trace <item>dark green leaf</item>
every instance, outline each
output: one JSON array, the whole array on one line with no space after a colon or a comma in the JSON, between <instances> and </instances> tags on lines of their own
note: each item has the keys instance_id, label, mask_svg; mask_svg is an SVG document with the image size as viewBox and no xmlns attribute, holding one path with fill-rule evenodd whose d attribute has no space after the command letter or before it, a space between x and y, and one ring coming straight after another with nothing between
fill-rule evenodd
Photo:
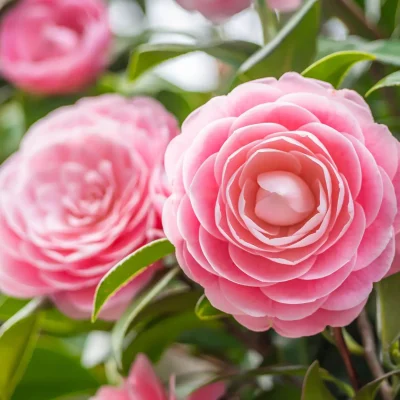
<instances>
[{"instance_id":1,"label":"dark green leaf","mask_svg":"<svg viewBox=\"0 0 400 400\"><path fill-rule=\"evenodd\" d=\"M315 361L310 367L307 372L303 384L302 396L301 400L335 400L333 396L327 388L324 383L323 378L322 378L318 361Z\"/></svg>"},{"instance_id":2,"label":"dark green leaf","mask_svg":"<svg viewBox=\"0 0 400 400\"><path fill-rule=\"evenodd\" d=\"M40 327L41 331L54 335L61 336L66 336L96 330L110 330L112 324L104 321L96 321L94 324L89 321L79 320L75 320L67 317L55 308L47 308L40 311ZM5 321L12 317L16 313L29 303L27 300L23 300L12 298L5 296L0 296L0 321Z\"/></svg>"},{"instance_id":3,"label":"dark green leaf","mask_svg":"<svg viewBox=\"0 0 400 400\"><path fill-rule=\"evenodd\" d=\"M379 23L380 28L385 31L386 35L398 38L400 35L400 2L397 0L387 0L382 4L381 15L381 19Z\"/></svg>"},{"instance_id":4,"label":"dark green leaf","mask_svg":"<svg viewBox=\"0 0 400 400\"><path fill-rule=\"evenodd\" d=\"M390 352L392 345L400 336L400 320L398 317L398 309L400 302L400 272L383 280L376 284L377 294L377 312L379 336L381 341L383 357L386 362L390 363Z\"/></svg>"},{"instance_id":5,"label":"dark green leaf","mask_svg":"<svg viewBox=\"0 0 400 400\"><path fill-rule=\"evenodd\" d=\"M9 400L14 392L16 386L22 377L29 361L39 335L39 321L38 310L43 304L43 299L39 298L33 300L17 313L3 324L0 329L0 353L1 357L0 380L0 400Z\"/></svg>"},{"instance_id":6,"label":"dark green leaf","mask_svg":"<svg viewBox=\"0 0 400 400\"><path fill-rule=\"evenodd\" d=\"M196 51L202 51L225 62L237 68L250 56L259 49L259 46L253 43L242 41L228 41L224 42L217 42L206 44L145 44L138 47L132 55L128 69L128 74L131 79L136 79L145 72L153 68L170 59Z\"/></svg>"},{"instance_id":7,"label":"dark green leaf","mask_svg":"<svg viewBox=\"0 0 400 400\"><path fill-rule=\"evenodd\" d=\"M243 82L268 76L279 77L284 73L290 71L295 71L302 72L310 63L314 59L316 48L316 40L319 29L320 9L320 4L319 0L308 0L300 10L284 27L270 43L250 57L240 68L238 72L238 80Z\"/></svg>"},{"instance_id":8,"label":"dark green leaf","mask_svg":"<svg viewBox=\"0 0 400 400\"><path fill-rule=\"evenodd\" d=\"M338 389L349 397L352 398L354 395L354 391L352 387L346 383L338 379L332 375L327 371L324 369L320 368L320 376L324 381L334 383Z\"/></svg>"},{"instance_id":9,"label":"dark green leaf","mask_svg":"<svg viewBox=\"0 0 400 400\"><path fill-rule=\"evenodd\" d=\"M77 100L83 96L83 94L70 95L66 96L49 96L51 97L36 96L25 93L19 93L19 99L21 104L23 108L25 119L25 127L28 128L37 121L56 109L66 105L70 105L74 104Z\"/></svg>"},{"instance_id":10,"label":"dark green leaf","mask_svg":"<svg viewBox=\"0 0 400 400\"><path fill-rule=\"evenodd\" d=\"M174 114L177 119L181 123L186 119L189 114L199 107L206 103L211 97L210 93L191 92L179 91L165 90L161 90L155 97L165 106L167 110Z\"/></svg>"},{"instance_id":11,"label":"dark green leaf","mask_svg":"<svg viewBox=\"0 0 400 400\"><path fill-rule=\"evenodd\" d=\"M347 51L358 51L372 54L378 62L385 64L396 66L400 66L400 40L380 40L369 42L357 37L350 37L348 40L338 41L325 38L320 38L318 42L319 51L318 52L318 57L324 57L334 52Z\"/></svg>"},{"instance_id":12,"label":"dark green leaf","mask_svg":"<svg viewBox=\"0 0 400 400\"><path fill-rule=\"evenodd\" d=\"M379 40L365 44L361 50L375 55L377 60L383 63L396 66L400 66L400 40Z\"/></svg>"},{"instance_id":13,"label":"dark green leaf","mask_svg":"<svg viewBox=\"0 0 400 400\"><path fill-rule=\"evenodd\" d=\"M367 97L372 93L377 90L387 87L400 86L400 71L398 71L394 73L387 76L381 80L376 84L366 93L366 97Z\"/></svg>"},{"instance_id":14,"label":"dark green leaf","mask_svg":"<svg viewBox=\"0 0 400 400\"><path fill-rule=\"evenodd\" d=\"M8 157L18 149L21 140L24 133L24 116L21 108L19 104L15 102L11 102L1 107L0 112L0 163L4 161Z\"/></svg>"},{"instance_id":15,"label":"dark green leaf","mask_svg":"<svg viewBox=\"0 0 400 400\"><path fill-rule=\"evenodd\" d=\"M144 246L125 258L114 267L103 277L96 290L92 320L96 320L102 308L108 300L111 297L119 290L133 280L133 279L147 268L157 261L174 252L174 246L166 239L160 239Z\"/></svg>"},{"instance_id":16,"label":"dark green leaf","mask_svg":"<svg viewBox=\"0 0 400 400\"><path fill-rule=\"evenodd\" d=\"M220 311L213 307L209 300L207 299L205 295L204 295L202 296L201 296L196 305L195 312L198 318L202 320L210 320L222 318L227 316L226 314Z\"/></svg>"},{"instance_id":17,"label":"dark green leaf","mask_svg":"<svg viewBox=\"0 0 400 400\"><path fill-rule=\"evenodd\" d=\"M74 394L84 392L90 395L94 393L101 384L95 376L88 370L82 367L79 360L71 355L67 348L61 342L50 340L43 340L41 339L33 353L25 374L14 394L11 400L53 400L60 397Z\"/></svg>"},{"instance_id":18,"label":"dark green leaf","mask_svg":"<svg viewBox=\"0 0 400 400\"><path fill-rule=\"evenodd\" d=\"M330 83L335 87L338 88L349 71L357 63L363 61L371 61L375 59L374 55L367 53L355 51L344 51L332 54L316 62L307 68L302 74L303 76L318 79Z\"/></svg>"},{"instance_id":19,"label":"dark green leaf","mask_svg":"<svg viewBox=\"0 0 400 400\"><path fill-rule=\"evenodd\" d=\"M160 322L152 324L149 328L144 330L137 334L124 352L124 370L128 371L133 360L134 360L138 353L145 353L153 362L157 362L161 357L166 349L176 341L180 335L186 331L201 327L206 324L204 321L200 321L192 311L190 311L171 316L171 317L162 319Z\"/></svg>"},{"instance_id":20,"label":"dark green leaf","mask_svg":"<svg viewBox=\"0 0 400 400\"><path fill-rule=\"evenodd\" d=\"M359 390L354 398L354 400L374 400L381 385L383 381L395 375L400 375L400 370L396 370L386 374L379 378L369 383Z\"/></svg>"},{"instance_id":21,"label":"dark green leaf","mask_svg":"<svg viewBox=\"0 0 400 400\"><path fill-rule=\"evenodd\" d=\"M119 367L122 368L122 357L124 340L128 330L131 326L135 319L142 312L144 312L146 307L152 308L155 312L162 311L157 309L157 306L150 307L150 303L158 296L179 272L179 268L175 268L170 271L156 283L135 299L133 303L126 311L116 324L112 332L112 347L115 358ZM179 297L178 302L187 301L187 298ZM166 307L161 300L159 305L162 307ZM170 306L176 306L176 298L174 298L175 303Z\"/></svg>"}]
</instances>

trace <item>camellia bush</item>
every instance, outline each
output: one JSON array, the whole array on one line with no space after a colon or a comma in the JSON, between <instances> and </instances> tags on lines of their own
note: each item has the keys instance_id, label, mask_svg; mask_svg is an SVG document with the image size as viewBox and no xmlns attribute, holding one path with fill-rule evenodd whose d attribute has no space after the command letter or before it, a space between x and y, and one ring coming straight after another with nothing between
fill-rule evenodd
<instances>
[{"instance_id":1,"label":"camellia bush","mask_svg":"<svg viewBox=\"0 0 400 400\"><path fill-rule=\"evenodd\" d=\"M0 4L0 400L389 400L400 399L400 143L400 1L392 0L8 0Z\"/></svg>"}]
</instances>

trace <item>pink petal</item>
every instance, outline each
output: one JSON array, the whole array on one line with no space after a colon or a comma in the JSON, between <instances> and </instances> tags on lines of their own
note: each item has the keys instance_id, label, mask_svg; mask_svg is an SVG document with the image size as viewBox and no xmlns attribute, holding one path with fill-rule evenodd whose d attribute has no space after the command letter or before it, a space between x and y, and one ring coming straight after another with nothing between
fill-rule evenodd
<instances>
[{"instance_id":1,"label":"pink petal","mask_svg":"<svg viewBox=\"0 0 400 400\"><path fill-rule=\"evenodd\" d=\"M192 394L188 397L188 400L218 400L224 395L226 388L224 383L222 382L216 382L218 383L211 384L199 389Z\"/></svg>"},{"instance_id":2,"label":"pink petal","mask_svg":"<svg viewBox=\"0 0 400 400\"><path fill-rule=\"evenodd\" d=\"M295 265L286 265L275 262L261 256L258 256L245 251L230 243L229 248L229 253L234 263L244 272L250 276L261 281L270 283L288 281L299 277L303 275L312 268L315 261L315 257L311 257L307 260Z\"/></svg>"},{"instance_id":3,"label":"pink petal","mask_svg":"<svg viewBox=\"0 0 400 400\"><path fill-rule=\"evenodd\" d=\"M306 336L311 336L322 332L327 326L338 327L342 327L348 325L357 317L364 307L366 302L366 301L350 309L342 311L332 311L321 309L305 319L297 321L286 321L274 320L274 329L282 336L290 338L296 338Z\"/></svg>"},{"instance_id":4,"label":"pink petal","mask_svg":"<svg viewBox=\"0 0 400 400\"><path fill-rule=\"evenodd\" d=\"M310 270L302 276L302 279L306 280L323 278L332 274L349 262L357 253L359 245L363 237L365 230L365 217L362 208L358 205L356 205L355 214L354 218L350 226L342 238L334 245L318 255L314 264Z\"/></svg>"},{"instance_id":5,"label":"pink petal","mask_svg":"<svg viewBox=\"0 0 400 400\"><path fill-rule=\"evenodd\" d=\"M232 125L232 130L236 130L243 127L263 123L275 123L283 126L290 130L297 130L302 126L312 122L320 122L315 115L303 108L293 104L280 102L275 103L270 103L264 104L254 107L237 118L236 122Z\"/></svg>"},{"instance_id":6,"label":"pink petal","mask_svg":"<svg viewBox=\"0 0 400 400\"><path fill-rule=\"evenodd\" d=\"M397 211L397 202L393 186L384 170L380 169L381 170L383 185L383 198L379 212L376 219L373 222L366 230L358 249L357 263L355 269L358 270L363 268L377 258L387 246L388 242L392 239L393 235L392 227Z\"/></svg>"},{"instance_id":7,"label":"pink petal","mask_svg":"<svg viewBox=\"0 0 400 400\"><path fill-rule=\"evenodd\" d=\"M290 304L297 304L310 302L314 301L331 293L336 289L347 279L354 267L356 260L355 256L351 261L346 264L340 269L327 277L313 280L302 280L301 278L279 283L271 286L261 288L261 289L265 295L278 302Z\"/></svg>"}]
</instances>

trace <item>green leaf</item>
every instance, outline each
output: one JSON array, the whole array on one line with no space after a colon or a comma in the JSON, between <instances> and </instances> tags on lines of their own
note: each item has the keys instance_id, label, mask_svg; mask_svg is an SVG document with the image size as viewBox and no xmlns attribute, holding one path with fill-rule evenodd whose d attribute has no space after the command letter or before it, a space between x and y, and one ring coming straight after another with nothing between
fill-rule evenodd
<instances>
[{"instance_id":1,"label":"green leaf","mask_svg":"<svg viewBox=\"0 0 400 400\"><path fill-rule=\"evenodd\" d=\"M365 96L368 97L369 95L377 90L387 87L400 86L400 71L391 74L387 76L381 80L370 89L368 91Z\"/></svg>"},{"instance_id":2,"label":"green leaf","mask_svg":"<svg viewBox=\"0 0 400 400\"><path fill-rule=\"evenodd\" d=\"M109 299L119 290L133 280L133 279L147 268L157 261L174 252L174 246L166 239L160 239L144 246L125 258L109 271L101 280L96 290L92 320L96 320L102 308Z\"/></svg>"},{"instance_id":3,"label":"green leaf","mask_svg":"<svg viewBox=\"0 0 400 400\"><path fill-rule=\"evenodd\" d=\"M400 40L380 40L369 42L357 37L350 37L350 38L342 41L338 41L321 37L318 41L318 57L324 57L334 52L347 51L357 51L372 54L378 62L399 67L400 65Z\"/></svg>"},{"instance_id":4,"label":"green leaf","mask_svg":"<svg viewBox=\"0 0 400 400\"><path fill-rule=\"evenodd\" d=\"M268 76L279 77L284 73L290 71L296 71L301 72L307 67L314 58L316 49L316 39L319 31L320 9L320 4L319 0L308 0L300 10L284 27L271 42L251 56L248 60L243 63L238 72L238 80L243 82Z\"/></svg>"},{"instance_id":5,"label":"green leaf","mask_svg":"<svg viewBox=\"0 0 400 400\"><path fill-rule=\"evenodd\" d=\"M202 295L198 301L195 308L195 312L198 318L202 320L212 320L227 317L227 315L219 310L213 307L209 300L207 299L205 295Z\"/></svg>"},{"instance_id":6,"label":"green leaf","mask_svg":"<svg viewBox=\"0 0 400 400\"><path fill-rule=\"evenodd\" d=\"M136 79L145 72L155 67L168 60L196 51L202 51L236 68L237 68L250 56L259 49L259 46L253 43L242 41L228 41L224 42L217 42L206 44L145 44L138 47L131 57L128 69L128 77L133 80Z\"/></svg>"},{"instance_id":7,"label":"green leaf","mask_svg":"<svg viewBox=\"0 0 400 400\"><path fill-rule=\"evenodd\" d=\"M397 273L381 281L376 284L377 296L377 307L378 329L384 361L391 364L390 350L393 344L400 336L400 320L398 317L398 309L400 302L400 293L399 289L400 285L400 273Z\"/></svg>"},{"instance_id":8,"label":"green leaf","mask_svg":"<svg viewBox=\"0 0 400 400\"><path fill-rule=\"evenodd\" d=\"M90 320L75 320L68 317L63 314L55 308L47 308L40 311L40 330L46 333L59 336L67 336L87 332L94 330L110 330L112 326L112 323L103 321L97 321L93 324ZM0 295L0 321L6 321L28 304L28 300L22 300Z\"/></svg>"},{"instance_id":9,"label":"green leaf","mask_svg":"<svg viewBox=\"0 0 400 400\"><path fill-rule=\"evenodd\" d=\"M18 149L21 140L24 133L24 117L22 109L18 103L14 102L11 102L0 108L0 163L4 161L8 157Z\"/></svg>"},{"instance_id":10,"label":"green leaf","mask_svg":"<svg viewBox=\"0 0 400 400\"><path fill-rule=\"evenodd\" d=\"M381 15L381 20L379 21L379 25L382 30L384 30L387 36L397 37L398 39L400 32L400 4L398 0L387 0L382 4Z\"/></svg>"},{"instance_id":11,"label":"green leaf","mask_svg":"<svg viewBox=\"0 0 400 400\"><path fill-rule=\"evenodd\" d=\"M52 400L69 395L85 392L91 396L101 384L91 371L86 369L81 366L79 358L73 357L67 347L60 340L46 340L40 339L34 351L23 378L14 393L12 400Z\"/></svg>"},{"instance_id":12,"label":"green leaf","mask_svg":"<svg viewBox=\"0 0 400 400\"><path fill-rule=\"evenodd\" d=\"M361 51L365 51L375 55L377 60L383 63L396 66L400 66L400 40L379 40L371 42L365 44L361 50Z\"/></svg>"},{"instance_id":13,"label":"green leaf","mask_svg":"<svg viewBox=\"0 0 400 400\"><path fill-rule=\"evenodd\" d=\"M316 62L307 68L302 74L305 77L318 79L330 83L335 87L338 88L349 71L357 63L363 61L371 61L375 59L374 55L367 53L355 51L344 51L342 52L334 53Z\"/></svg>"},{"instance_id":14,"label":"green leaf","mask_svg":"<svg viewBox=\"0 0 400 400\"><path fill-rule=\"evenodd\" d=\"M301 400L322 400L320 399L329 400L335 400L333 396L327 388L324 383L322 378L318 361L315 361L310 367L307 372L303 384L302 396Z\"/></svg>"},{"instance_id":15,"label":"green leaf","mask_svg":"<svg viewBox=\"0 0 400 400\"><path fill-rule=\"evenodd\" d=\"M61 107L74 104L79 99L85 95L83 93L63 96L51 96L47 97L25 93L18 93L18 98L23 109L25 118L25 127L28 128L40 119L44 117L51 112Z\"/></svg>"},{"instance_id":16,"label":"green leaf","mask_svg":"<svg viewBox=\"0 0 400 400\"><path fill-rule=\"evenodd\" d=\"M11 318L4 323L0 329L0 353L1 357L0 380L0 400L9 400L14 392L16 386L22 377L29 361L38 338L39 332L39 321L38 310L43 304L43 298L38 298L33 300Z\"/></svg>"},{"instance_id":17,"label":"green leaf","mask_svg":"<svg viewBox=\"0 0 400 400\"><path fill-rule=\"evenodd\" d=\"M332 375L327 371L324 369L320 368L320 375L321 377L324 381L334 383L339 390L345 394L350 398L351 398L355 395L353 388L348 384L347 383L340 380Z\"/></svg>"},{"instance_id":18,"label":"green leaf","mask_svg":"<svg viewBox=\"0 0 400 400\"><path fill-rule=\"evenodd\" d=\"M153 286L149 288L137 298L135 299L133 303L126 311L116 324L112 332L112 345L113 353L119 368L122 368L122 360L124 340L128 330L140 313L144 311L150 304L165 288L178 273L180 268L175 268L170 271ZM178 302L187 301L187 298L179 297ZM158 305L165 307L162 300L161 299ZM157 305L153 305L155 311L162 311L157 309Z\"/></svg>"},{"instance_id":19,"label":"green leaf","mask_svg":"<svg viewBox=\"0 0 400 400\"><path fill-rule=\"evenodd\" d=\"M396 370L386 374L375 380L369 383L363 387L359 390L354 398L354 400L374 400L381 385L383 381L395 375L400 375L400 370Z\"/></svg>"},{"instance_id":20,"label":"green leaf","mask_svg":"<svg viewBox=\"0 0 400 400\"><path fill-rule=\"evenodd\" d=\"M158 362L166 349L172 345L179 337L183 332L201 327L207 322L200 321L194 313L191 311L174 315L168 318L165 318L158 322L153 324L147 329L145 329L136 335L124 352L124 358L123 362L125 371L128 371L137 354L142 353L146 354L152 362ZM133 330L132 334L134 335L135 331ZM207 323L211 325L211 321Z\"/></svg>"}]
</instances>

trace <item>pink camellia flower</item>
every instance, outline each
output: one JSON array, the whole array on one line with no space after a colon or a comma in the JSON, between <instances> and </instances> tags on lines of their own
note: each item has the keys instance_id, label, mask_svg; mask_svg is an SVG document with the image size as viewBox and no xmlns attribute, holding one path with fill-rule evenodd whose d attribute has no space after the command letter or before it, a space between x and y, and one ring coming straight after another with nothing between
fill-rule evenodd
<instances>
[{"instance_id":1,"label":"pink camellia flower","mask_svg":"<svg viewBox=\"0 0 400 400\"><path fill-rule=\"evenodd\" d=\"M190 11L197 11L199 12L208 19L214 22L221 22L230 17L250 7L253 2L252 0L177 0L178 3L184 8ZM282 12L288 12L297 9L301 4L302 0L266 0L268 6L272 9Z\"/></svg>"},{"instance_id":2,"label":"pink camellia flower","mask_svg":"<svg viewBox=\"0 0 400 400\"><path fill-rule=\"evenodd\" d=\"M288 73L279 80L268 78L243 84L226 96L216 97L189 116L183 125L182 134L172 141L166 152L166 171L172 186L172 194L164 206L163 219L165 234L175 244L178 261L187 275L205 288L205 294L214 306L234 316L236 320L251 330L262 331L272 328L283 336L296 337L317 334L328 325L338 327L348 325L362 310L372 289L372 285L387 274L394 256L394 235L400 229L395 189L399 190L398 143L386 127L375 123L368 106L358 94L350 90L335 90L327 83Z\"/></svg>"},{"instance_id":3,"label":"pink camellia flower","mask_svg":"<svg viewBox=\"0 0 400 400\"><path fill-rule=\"evenodd\" d=\"M150 179L153 172L162 164L166 146L178 130L176 120L158 102L149 98L126 99L117 95L106 95L81 100L75 105L58 109L32 127L23 140L20 150L0 168L0 290L11 296L22 298L44 295L51 297L62 311L75 318L85 318L91 314L94 291L102 276L117 262L149 241L152 231L160 228L160 221L150 196ZM132 297L152 278L154 268L140 275L111 299L101 317L107 319L117 319Z\"/></svg>"},{"instance_id":4,"label":"pink camellia flower","mask_svg":"<svg viewBox=\"0 0 400 400\"><path fill-rule=\"evenodd\" d=\"M120 388L110 387L104 387L90 400L176 400L173 380L171 380L169 395L167 394L146 356L139 354L132 368L128 378ZM225 385L222 383L215 383L198 390L189 396L187 400L217 400L225 393Z\"/></svg>"},{"instance_id":5,"label":"pink camellia flower","mask_svg":"<svg viewBox=\"0 0 400 400\"><path fill-rule=\"evenodd\" d=\"M58 94L74 92L81 89L96 78L106 65L108 58L111 39L106 6L103 0L22 0L5 15L0 26L0 69L2 74L17 86L27 91L42 94Z\"/></svg>"}]
</instances>

